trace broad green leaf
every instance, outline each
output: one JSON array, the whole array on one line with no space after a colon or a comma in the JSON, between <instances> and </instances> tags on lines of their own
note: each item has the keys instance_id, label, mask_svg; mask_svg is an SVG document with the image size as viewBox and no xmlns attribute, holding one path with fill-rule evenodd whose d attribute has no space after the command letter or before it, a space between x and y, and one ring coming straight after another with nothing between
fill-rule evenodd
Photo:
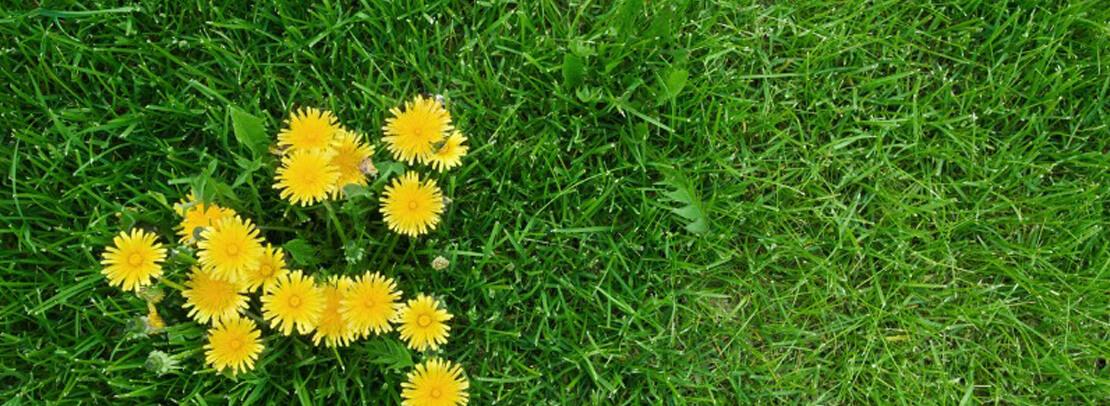
<instances>
[{"instance_id":1,"label":"broad green leaf","mask_svg":"<svg viewBox=\"0 0 1110 406\"><path fill-rule=\"evenodd\" d=\"M235 161L237 165L242 169L231 186L232 188L236 188L245 183L254 172L261 168L262 164L258 159L252 160L242 158L236 158Z\"/></svg>"},{"instance_id":2,"label":"broad green leaf","mask_svg":"<svg viewBox=\"0 0 1110 406\"><path fill-rule=\"evenodd\" d=\"M382 186L389 182L391 177L397 174L403 173L406 169L405 165L402 163L394 161L383 161L379 162L375 162L375 167L379 170L378 175L369 188L375 191L380 191Z\"/></svg>"},{"instance_id":3,"label":"broad green leaf","mask_svg":"<svg viewBox=\"0 0 1110 406\"><path fill-rule=\"evenodd\" d=\"M233 129L236 139L250 150L256 159L263 157L267 152L270 141L264 125L263 120L244 111L234 106L229 106Z\"/></svg>"},{"instance_id":4,"label":"broad green leaf","mask_svg":"<svg viewBox=\"0 0 1110 406\"><path fill-rule=\"evenodd\" d=\"M251 160L240 157L236 157L235 160L236 164L241 168L248 171L254 171L258 169L262 166L261 162L255 160Z\"/></svg>"},{"instance_id":5,"label":"broad green leaf","mask_svg":"<svg viewBox=\"0 0 1110 406\"><path fill-rule=\"evenodd\" d=\"M601 90L587 85L586 86L582 86L576 89L575 93L579 100L585 103L595 103L600 102L603 96Z\"/></svg>"},{"instance_id":6,"label":"broad green leaf","mask_svg":"<svg viewBox=\"0 0 1110 406\"><path fill-rule=\"evenodd\" d=\"M703 218L699 218L699 219L689 223L684 228L691 233L700 234L704 233L708 231L708 226L707 221Z\"/></svg>"},{"instance_id":7,"label":"broad green leaf","mask_svg":"<svg viewBox=\"0 0 1110 406\"><path fill-rule=\"evenodd\" d=\"M676 214L686 219L696 221L701 219L702 215L701 210L694 205L689 205L679 208L672 208L671 211Z\"/></svg>"},{"instance_id":8,"label":"broad green leaf","mask_svg":"<svg viewBox=\"0 0 1110 406\"><path fill-rule=\"evenodd\" d=\"M199 174L193 177L190 184L195 200L203 202L211 202L216 193L212 175L214 174L218 164L217 160L211 160L204 170Z\"/></svg>"},{"instance_id":9,"label":"broad green leaf","mask_svg":"<svg viewBox=\"0 0 1110 406\"><path fill-rule=\"evenodd\" d=\"M392 338L383 338L369 341L364 345L367 352L368 360L373 363L383 365L387 368L396 371L401 371L406 369L414 364L410 352L399 342Z\"/></svg>"},{"instance_id":10,"label":"broad green leaf","mask_svg":"<svg viewBox=\"0 0 1110 406\"><path fill-rule=\"evenodd\" d=\"M213 178L209 180L209 184L214 192L214 196L220 197L224 201L239 202L240 199L231 186L221 180Z\"/></svg>"},{"instance_id":11,"label":"broad green leaf","mask_svg":"<svg viewBox=\"0 0 1110 406\"><path fill-rule=\"evenodd\" d=\"M585 62L583 57L573 53L564 53L562 71L566 86L572 88L576 87L582 83L585 77Z\"/></svg>"},{"instance_id":12,"label":"broad green leaf","mask_svg":"<svg viewBox=\"0 0 1110 406\"><path fill-rule=\"evenodd\" d=\"M164 207L172 207L172 205L167 199L163 193L155 191L148 191L147 194L149 196Z\"/></svg>"},{"instance_id":13,"label":"broad green leaf","mask_svg":"<svg viewBox=\"0 0 1110 406\"><path fill-rule=\"evenodd\" d=\"M283 246L284 250L289 253L292 258L300 265L304 267L315 265L319 262L318 257L319 254L318 249L308 242L302 239L298 238L286 242Z\"/></svg>"},{"instance_id":14,"label":"broad green leaf","mask_svg":"<svg viewBox=\"0 0 1110 406\"><path fill-rule=\"evenodd\" d=\"M667 200L681 205L676 207L669 207L670 211L682 219L686 223L684 228L688 231L697 234L706 233L709 229L709 220L706 206L689 183L677 174L668 174L662 184L670 187L672 189L662 193Z\"/></svg>"},{"instance_id":15,"label":"broad green leaf","mask_svg":"<svg viewBox=\"0 0 1110 406\"><path fill-rule=\"evenodd\" d=\"M618 33L622 39L626 39L635 31L637 18L642 12L644 4L644 0L624 0L618 7L613 23L616 27Z\"/></svg>"},{"instance_id":16,"label":"broad green leaf","mask_svg":"<svg viewBox=\"0 0 1110 406\"><path fill-rule=\"evenodd\" d=\"M342 189L344 197L349 198L360 196L369 196L369 191L366 186L359 185L359 184L352 183L343 186Z\"/></svg>"},{"instance_id":17,"label":"broad green leaf","mask_svg":"<svg viewBox=\"0 0 1110 406\"><path fill-rule=\"evenodd\" d=\"M674 11L670 5L664 5L660 10L656 12L652 19L652 22L648 30L648 35L659 43L666 43L671 41L673 37L675 15Z\"/></svg>"},{"instance_id":18,"label":"broad green leaf","mask_svg":"<svg viewBox=\"0 0 1110 406\"><path fill-rule=\"evenodd\" d=\"M669 198L670 200L680 202L688 202L693 199L685 189L674 189L676 190L669 191L665 193L665 196Z\"/></svg>"},{"instance_id":19,"label":"broad green leaf","mask_svg":"<svg viewBox=\"0 0 1110 406\"><path fill-rule=\"evenodd\" d=\"M399 174L404 172L406 168L404 164L399 162L393 161L384 161L376 165L379 172L379 178L386 178L390 177L395 174Z\"/></svg>"},{"instance_id":20,"label":"broad green leaf","mask_svg":"<svg viewBox=\"0 0 1110 406\"><path fill-rule=\"evenodd\" d=\"M688 79L689 73L684 69L669 69L662 78L661 89L661 101L667 101L676 97L682 90L685 86Z\"/></svg>"},{"instance_id":21,"label":"broad green leaf","mask_svg":"<svg viewBox=\"0 0 1110 406\"><path fill-rule=\"evenodd\" d=\"M569 44L569 48L572 53L583 58L587 58L595 55L596 52L592 46L588 43L584 41L577 41L573 41Z\"/></svg>"}]
</instances>

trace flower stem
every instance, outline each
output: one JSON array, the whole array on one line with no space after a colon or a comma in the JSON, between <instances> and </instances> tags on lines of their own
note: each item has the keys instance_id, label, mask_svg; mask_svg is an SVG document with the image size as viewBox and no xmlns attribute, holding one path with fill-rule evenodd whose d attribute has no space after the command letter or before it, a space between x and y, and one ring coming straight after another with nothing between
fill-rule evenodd
<instances>
[{"instance_id":1,"label":"flower stem","mask_svg":"<svg viewBox=\"0 0 1110 406\"><path fill-rule=\"evenodd\" d=\"M342 225L340 223L332 207L328 201L322 201L325 207L329 218L333 224L337 231L344 246L346 246L348 240Z\"/></svg>"},{"instance_id":2,"label":"flower stem","mask_svg":"<svg viewBox=\"0 0 1110 406\"><path fill-rule=\"evenodd\" d=\"M341 371L345 371L345 366L343 362L342 358L338 352L337 348L332 346L332 350L335 357L340 366Z\"/></svg>"},{"instance_id":3,"label":"flower stem","mask_svg":"<svg viewBox=\"0 0 1110 406\"><path fill-rule=\"evenodd\" d=\"M167 278L162 278L161 281L164 284L176 290L180 291L184 291L185 289L183 286Z\"/></svg>"}]
</instances>

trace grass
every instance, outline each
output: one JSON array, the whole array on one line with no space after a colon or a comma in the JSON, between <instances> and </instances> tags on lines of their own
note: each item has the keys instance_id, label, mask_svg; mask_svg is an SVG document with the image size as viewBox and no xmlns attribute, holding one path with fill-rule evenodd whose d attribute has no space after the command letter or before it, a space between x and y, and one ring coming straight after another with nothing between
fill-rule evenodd
<instances>
[{"instance_id":1,"label":"grass","mask_svg":"<svg viewBox=\"0 0 1110 406\"><path fill-rule=\"evenodd\" d=\"M133 338L126 327L145 312L141 300L106 286L97 259L113 234L134 224L172 234L172 204L207 172L218 200L255 217L273 242L302 238L320 251L298 266L339 274L375 268L399 277L404 291L440 294L457 316L444 356L465 364L474 404L1010 403L1098 403L1110 398L1110 233L1109 26L1110 14L1100 2L972 1L441 1L425 0L246 7L233 3L143 1L133 6L60 3L33 9L9 3L0 16L0 165L4 170L0 211L0 395L8 404L125 402L395 404L408 363L415 359L392 339L369 340L339 351L316 349L307 339L271 338L256 371L235 381L206 369L199 348L204 330L187 320L172 290L162 312L171 326L167 335ZM271 133L294 105L330 108L349 126L377 135L388 109L415 93L444 93L474 149L444 186L454 201L439 230L414 241L387 233L372 205L360 198L326 208L290 209L271 187L272 161L251 173L250 152L233 137L228 106L262 117ZM182 370L159 377L142 366L152 349L182 356ZM451 259L451 268L437 273L427 265L439 254Z\"/></svg>"}]
</instances>

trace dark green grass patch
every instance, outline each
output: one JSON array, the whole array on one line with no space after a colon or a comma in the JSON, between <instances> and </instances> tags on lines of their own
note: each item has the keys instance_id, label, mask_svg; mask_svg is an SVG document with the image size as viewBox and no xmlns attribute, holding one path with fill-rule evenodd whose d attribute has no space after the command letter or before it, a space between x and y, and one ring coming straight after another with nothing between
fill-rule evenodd
<instances>
[{"instance_id":1,"label":"dark green grass patch","mask_svg":"<svg viewBox=\"0 0 1110 406\"><path fill-rule=\"evenodd\" d=\"M444 355L463 364L471 380L473 404L1014 403L1100 403L1110 397L1110 293L1108 71L1110 13L1100 2L708 1L388 1L248 6L202 2L5 5L0 20L0 167L4 169L0 210L0 396L12 403L208 402L396 403L410 354L389 340L367 340L337 352L314 348L307 339L271 337L256 371L233 381L203 367L202 329L187 320L173 291L164 306L169 333L129 339L127 325L146 312L141 300L108 287L98 272L100 250L118 230L138 224L171 236L175 220L171 207L208 169L216 200L255 217L275 243L301 238L320 250L318 263L297 265L339 274L374 269L400 276L402 290L440 293L457 317ZM415 93L444 93L473 150L445 187L453 202L442 226L429 237L413 240L389 234L366 200L332 205L340 223L350 224L346 246L323 208L290 210L271 187L272 162L244 175L251 152L233 137L229 105L262 118L271 134L294 105L328 108L354 129L377 135L388 108ZM152 349L183 356L182 370L159 377L142 366ZM437 272L428 265L437 254L451 259L451 268Z\"/></svg>"}]
</instances>

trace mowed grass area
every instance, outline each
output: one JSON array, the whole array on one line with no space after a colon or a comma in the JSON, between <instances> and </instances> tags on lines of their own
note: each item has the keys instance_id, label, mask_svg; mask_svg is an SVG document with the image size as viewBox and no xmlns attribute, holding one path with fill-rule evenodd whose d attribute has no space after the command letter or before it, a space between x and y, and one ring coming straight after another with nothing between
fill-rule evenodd
<instances>
[{"instance_id":1,"label":"mowed grass area","mask_svg":"<svg viewBox=\"0 0 1110 406\"><path fill-rule=\"evenodd\" d=\"M307 338L280 338L265 328L267 349L254 372L233 380L204 368L202 328L188 320L173 290L162 307L169 334L129 338L128 325L146 312L142 300L107 286L97 263L102 249L120 229L141 225L171 236L176 219L170 207L214 161L219 201L253 217L277 244L300 236L320 248L318 264L294 263L315 272L340 274L372 269L400 277L403 291L440 294L457 318L443 356L463 363L471 382L472 404L1010 403L1101 403L1110 398L1110 205L1110 114L1110 12L1099 1L433 1L429 0L245 6L234 3L140 1L136 6L59 4L36 10L14 1L0 8L0 166L4 172L0 204L0 396L10 404L114 402L396 404L409 357L392 338L367 340L338 351L315 348ZM265 118L272 134L293 106L332 108L344 123L377 139L388 109L417 93L445 94L458 124L471 138L472 153L444 184L453 201L442 225L429 237L413 240L388 233L375 207L364 199L333 205L352 245L345 249L324 208L291 209L271 187L272 159L248 174L235 159L250 156L232 134L229 105ZM159 377L142 366L156 349L183 356L182 370ZM435 272L428 265L437 254L452 259L450 269ZM174 264L169 277L180 280L187 269Z\"/></svg>"}]
</instances>

